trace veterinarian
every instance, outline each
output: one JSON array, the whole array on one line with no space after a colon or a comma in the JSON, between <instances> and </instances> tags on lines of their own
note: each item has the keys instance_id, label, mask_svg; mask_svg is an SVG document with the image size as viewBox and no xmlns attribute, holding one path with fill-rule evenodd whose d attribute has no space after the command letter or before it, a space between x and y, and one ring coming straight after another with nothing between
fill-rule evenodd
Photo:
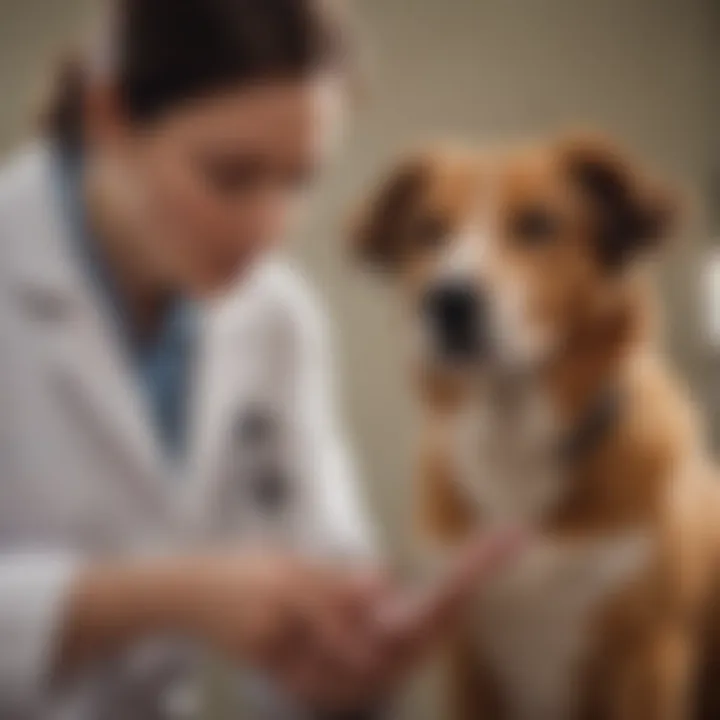
<instances>
[{"instance_id":1,"label":"veterinarian","mask_svg":"<svg viewBox=\"0 0 720 720\"><path fill-rule=\"evenodd\" d=\"M438 636L483 574L515 547L508 535L474 543L461 554L448 579L422 597L408 594L368 564L374 548L331 410L321 314L297 277L281 262L278 245L340 131L349 60L343 22L327 3L295 0L118 0L86 51L64 73L41 140L9 161L0 179L0 717L29 720L187 717L197 711L197 662L209 650L258 674L273 691L258 693L265 716L288 718L297 710L329 713L366 710L388 694L416 657Z\"/></svg>"}]
</instances>

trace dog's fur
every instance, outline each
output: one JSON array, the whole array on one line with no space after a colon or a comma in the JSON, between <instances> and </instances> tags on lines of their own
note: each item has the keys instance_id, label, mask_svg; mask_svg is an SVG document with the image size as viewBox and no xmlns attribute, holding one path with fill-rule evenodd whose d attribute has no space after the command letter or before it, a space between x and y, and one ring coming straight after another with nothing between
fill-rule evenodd
<instances>
[{"instance_id":1,"label":"dog's fur","mask_svg":"<svg viewBox=\"0 0 720 720\"><path fill-rule=\"evenodd\" d=\"M433 149L402 160L362 210L354 236L359 256L402 288L413 333L415 369L426 415L419 462L419 513L424 534L448 546L483 524L524 522L533 526L536 541L523 558L483 590L452 651L451 666L453 718L500 720L673 720L720 716L711 681L716 636L717 555L720 512L714 474L691 403L659 352L652 293L647 281L647 260L674 229L675 199L607 141L592 137L570 137L508 153L481 154L467 149ZM462 277L488 296L491 356L453 363L439 355L419 311L430 288L445 278ZM577 457L567 458L557 451L609 387L619 395L616 417Z\"/></svg>"}]
</instances>

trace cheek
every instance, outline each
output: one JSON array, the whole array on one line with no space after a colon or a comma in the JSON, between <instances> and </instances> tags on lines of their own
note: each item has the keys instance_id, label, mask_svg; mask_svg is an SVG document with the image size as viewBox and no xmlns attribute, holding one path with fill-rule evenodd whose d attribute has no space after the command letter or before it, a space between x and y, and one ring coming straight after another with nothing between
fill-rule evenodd
<instances>
[{"instance_id":1,"label":"cheek","mask_svg":"<svg viewBox=\"0 0 720 720\"><path fill-rule=\"evenodd\" d=\"M598 284L592 269L579 259L567 257L563 260L555 260L551 267L538 267L527 282L527 316L529 326L534 327L550 341L559 342L576 328L578 318L582 317L593 289Z\"/></svg>"},{"instance_id":2,"label":"cheek","mask_svg":"<svg viewBox=\"0 0 720 720\"><path fill-rule=\"evenodd\" d=\"M212 291L231 282L251 261L258 249L246 239L237 218L242 215L242 203L218 198L188 163L167 158L157 160L146 167L148 212L154 236L153 243L157 249L159 263L173 280L188 286L190 290Z\"/></svg>"},{"instance_id":3,"label":"cheek","mask_svg":"<svg viewBox=\"0 0 720 720\"><path fill-rule=\"evenodd\" d=\"M188 164L177 159L159 159L149 169L151 197L156 220L173 235L188 238L204 236L208 240L221 235L226 228L227 222L217 203L207 190L202 181Z\"/></svg>"},{"instance_id":4,"label":"cheek","mask_svg":"<svg viewBox=\"0 0 720 720\"><path fill-rule=\"evenodd\" d=\"M556 308L557 304L556 284L542 276L518 269L514 272L506 272L502 278L497 280L493 294L494 302L494 319L495 331L500 351L507 361L530 361L540 359L548 355L556 344L559 333Z\"/></svg>"}]
</instances>

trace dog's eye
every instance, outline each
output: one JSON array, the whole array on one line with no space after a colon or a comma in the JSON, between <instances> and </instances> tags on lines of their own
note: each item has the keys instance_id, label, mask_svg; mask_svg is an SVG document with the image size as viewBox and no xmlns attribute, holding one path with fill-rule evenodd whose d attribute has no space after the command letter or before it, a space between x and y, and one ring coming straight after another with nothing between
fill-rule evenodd
<instances>
[{"instance_id":1,"label":"dog's eye","mask_svg":"<svg viewBox=\"0 0 720 720\"><path fill-rule=\"evenodd\" d=\"M519 243L530 246L541 245L554 240L559 230L559 219L547 209L540 207L531 207L520 211L511 222L511 235Z\"/></svg>"},{"instance_id":2,"label":"dog's eye","mask_svg":"<svg viewBox=\"0 0 720 720\"><path fill-rule=\"evenodd\" d=\"M439 215L428 215L418 218L413 229L412 234L414 243L420 248L428 250L435 250L442 246L448 236L449 230L448 226L444 218Z\"/></svg>"}]
</instances>

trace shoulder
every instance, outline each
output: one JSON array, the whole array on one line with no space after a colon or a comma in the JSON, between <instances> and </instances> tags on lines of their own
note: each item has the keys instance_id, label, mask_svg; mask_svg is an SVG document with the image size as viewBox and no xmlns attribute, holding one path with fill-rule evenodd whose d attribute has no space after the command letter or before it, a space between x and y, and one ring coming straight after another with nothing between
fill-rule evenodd
<instances>
[{"instance_id":1,"label":"shoulder","mask_svg":"<svg viewBox=\"0 0 720 720\"><path fill-rule=\"evenodd\" d=\"M266 294L268 306L272 306L280 321L290 328L310 330L326 324L327 316L319 297L306 276L288 260L277 258L267 263L263 269L260 284Z\"/></svg>"},{"instance_id":2,"label":"shoulder","mask_svg":"<svg viewBox=\"0 0 720 720\"><path fill-rule=\"evenodd\" d=\"M263 332L285 341L293 343L322 343L328 332L328 318L322 303L306 276L287 259L280 257L274 257L261 265L238 291L227 309L237 322L249 315Z\"/></svg>"},{"instance_id":3,"label":"shoulder","mask_svg":"<svg viewBox=\"0 0 720 720\"><path fill-rule=\"evenodd\" d=\"M45 145L38 143L26 147L16 152L4 160L0 166L0 225L5 225L15 217L20 215L44 195L47 187L51 164L50 151Z\"/></svg>"},{"instance_id":4,"label":"shoulder","mask_svg":"<svg viewBox=\"0 0 720 720\"><path fill-rule=\"evenodd\" d=\"M52 169L52 157L50 149L41 142L20 150L5 160L0 166L0 259L4 268L11 267L45 253L44 240L54 233L57 199L54 188Z\"/></svg>"}]
</instances>

